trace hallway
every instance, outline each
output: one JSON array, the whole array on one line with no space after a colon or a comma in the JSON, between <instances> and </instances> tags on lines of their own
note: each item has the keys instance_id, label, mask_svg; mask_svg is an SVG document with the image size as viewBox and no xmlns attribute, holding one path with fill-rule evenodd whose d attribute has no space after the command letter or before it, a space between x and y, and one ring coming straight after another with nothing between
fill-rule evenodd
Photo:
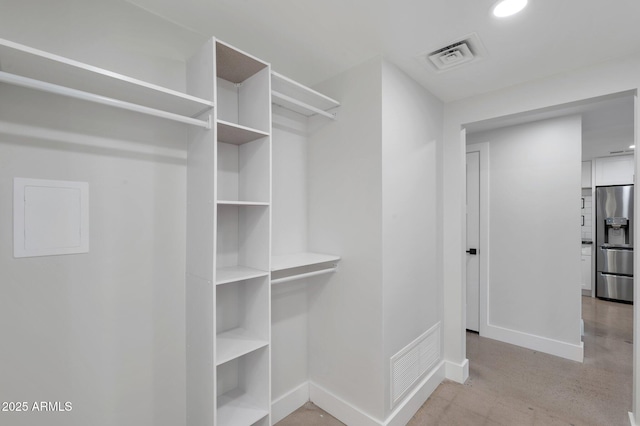
<instances>
[{"instance_id":1,"label":"hallway","mask_svg":"<svg viewBox=\"0 0 640 426\"><path fill-rule=\"evenodd\" d=\"M582 364L481 337L473 333L467 333L467 353L470 363L470 376L465 385L444 381L410 421L409 426L428 425L440 426L483 425L521 426L530 425L565 426L571 425L625 426L629 424L628 413L631 409L632 387L632 332L633 306L584 297L582 310L585 327L585 358ZM310 403L280 422L279 426L302 425L335 425L342 424Z\"/></svg>"}]
</instances>

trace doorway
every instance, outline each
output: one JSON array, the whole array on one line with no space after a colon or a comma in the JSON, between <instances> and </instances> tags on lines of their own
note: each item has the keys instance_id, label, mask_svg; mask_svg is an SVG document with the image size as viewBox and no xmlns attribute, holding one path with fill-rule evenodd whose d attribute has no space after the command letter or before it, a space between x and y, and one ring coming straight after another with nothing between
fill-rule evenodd
<instances>
[{"instance_id":1,"label":"doorway","mask_svg":"<svg viewBox=\"0 0 640 426\"><path fill-rule=\"evenodd\" d=\"M491 128L496 128L500 126L507 126L531 122L555 116L570 114L586 114L588 110L591 115L595 104L601 101L612 100L612 95L603 99L595 99L574 104L556 107L551 110L547 110L540 112L534 112L491 120L492 122L475 123L470 126L465 126L462 134L467 136L467 141L472 140L468 136L479 129L485 130ZM463 250L469 250L479 243L473 241L474 236L473 225L474 220L473 215L473 208L469 206L470 199L473 199L474 188L477 184L469 180L469 176L467 175L466 183L467 187L466 195L467 209L466 225L467 229L465 233L467 240L467 244ZM475 314L472 306L470 309L469 304L474 304L474 298L478 300L480 304L477 317L480 318L484 307L485 309L488 304L480 302L484 292L486 297L487 288L483 293L483 288L480 284L477 296L468 287L466 290L466 299L467 305L465 310L467 318L466 328L470 329L474 329L474 320ZM482 250L478 250L476 258L470 261L470 257L469 253L465 253L464 258L464 263L469 270L466 271L467 287L469 284L469 279L473 281L476 274L475 259L479 262L483 255L488 255L489 253ZM476 162L477 158L473 155L469 155L470 148L468 145L466 157L467 163L467 167L466 171L473 170L474 166L469 166L469 162ZM480 319L478 330L482 336L482 325L487 322ZM625 92L622 96L630 96L635 102L635 93ZM577 285L576 298L581 299L581 291ZM631 114L634 120L633 129L635 129L635 111L631 109ZM576 191L576 197L579 198L580 188L578 185ZM510 342L511 343L519 344L517 341ZM590 135L594 137L596 130L594 130L594 134ZM599 126L600 131L603 126ZM609 141L614 138L609 137ZM481 237L480 244L483 242ZM603 138L607 135L601 135Z\"/></svg>"}]
</instances>

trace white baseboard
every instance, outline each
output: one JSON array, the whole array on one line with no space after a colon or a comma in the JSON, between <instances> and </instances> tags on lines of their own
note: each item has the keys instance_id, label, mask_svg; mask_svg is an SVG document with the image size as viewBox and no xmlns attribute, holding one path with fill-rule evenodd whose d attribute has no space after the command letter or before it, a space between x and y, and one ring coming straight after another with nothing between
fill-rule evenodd
<instances>
[{"instance_id":1,"label":"white baseboard","mask_svg":"<svg viewBox=\"0 0 640 426\"><path fill-rule=\"evenodd\" d=\"M461 384L465 383L469 376L469 362L466 358L461 364L459 364L449 361L445 361L446 369L446 378Z\"/></svg>"},{"instance_id":2,"label":"white baseboard","mask_svg":"<svg viewBox=\"0 0 640 426\"><path fill-rule=\"evenodd\" d=\"M309 382L305 382L272 402L271 406L272 414L272 424L274 424L281 420L302 406L310 400L310 389Z\"/></svg>"},{"instance_id":3,"label":"white baseboard","mask_svg":"<svg viewBox=\"0 0 640 426\"><path fill-rule=\"evenodd\" d=\"M347 425L370 426L380 426L380 421L372 417L344 400L318 385L312 382L309 383L310 396L310 400L316 405Z\"/></svg>"},{"instance_id":4,"label":"white baseboard","mask_svg":"<svg viewBox=\"0 0 640 426\"><path fill-rule=\"evenodd\" d=\"M629 417L630 425L633 426L637 426L637 424L635 420L635 417L633 412L629 412Z\"/></svg>"},{"instance_id":5,"label":"white baseboard","mask_svg":"<svg viewBox=\"0 0 640 426\"><path fill-rule=\"evenodd\" d=\"M371 416L320 386L312 382L309 383L310 399L316 405L335 417L342 422L348 425L369 426L405 426L413 416L437 387L445 379L445 362L440 362L403 400L387 418L386 420L382 421Z\"/></svg>"},{"instance_id":6,"label":"white baseboard","mask_svg":"<svg viewBox=\"0 0 640 426\"><path fill-rule=\"evenodd\" d=\"M522 332L496 326L492 325L488 325L481 331L481 336L542 352L571 360L579 362L583 362L584 356L584 350L582 342L576 345Z\"/></svg>"}]
</instances>

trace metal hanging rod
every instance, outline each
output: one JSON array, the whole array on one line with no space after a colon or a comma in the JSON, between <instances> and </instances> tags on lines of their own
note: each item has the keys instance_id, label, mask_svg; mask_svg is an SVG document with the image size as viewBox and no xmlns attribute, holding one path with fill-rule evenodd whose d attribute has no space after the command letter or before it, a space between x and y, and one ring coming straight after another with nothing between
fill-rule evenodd
<instances>
[{"instance_id":1,"label":"metal hanging rod","mask_svg":"<svg viewBox=\"0 0 640 426\"><path fill-rule=\"evenodd\" d=\"M212 128L211 118L207 121L196 119L165 111L107 97L83 91L62 86L13 74L0 71L0 82L33 89L77 99L100 104L162 118L208 129Z\"/></svg>"},{"instance_id":2,"label":"metal hanging rod","mask_svg":"<svg viewBox=\"0 0 640 426\"><path fill-rule=\"evenodd\" d=\"M275 284L287 282L300 279L321 275L334 272L337 270L335 266L334 267L321 270L305 273L296 275L288 276L271 280L271 284Z\"/></svg>"},{"instance_id":3,"label":"metal hanging rod","mask_svg":"<svg viewBox=\"0 0 640 426\"><path fill-rule=\"evenodd\" d=\"M336 115L310 105L298 100L294 98L283 94L272 89L272 96L274 100L274 103L278 104L276 100L281 100L298 106L311 112L315 114L318 114L328 118L334 120L336 119ZM285 105L280 105L286 108L288 107Z\"/></svg>"}]
</instances>

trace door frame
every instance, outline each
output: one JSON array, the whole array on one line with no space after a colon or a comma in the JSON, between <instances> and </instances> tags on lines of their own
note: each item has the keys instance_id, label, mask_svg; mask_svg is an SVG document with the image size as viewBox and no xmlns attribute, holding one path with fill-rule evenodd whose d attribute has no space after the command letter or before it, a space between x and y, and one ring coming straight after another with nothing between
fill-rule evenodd
<instances>
[{"instance_id":1,"label":"door frame","mask_svg":"<svg viewBox=\"0 0 640 426\"><path fill-rule=\"evenodd\" d=\"M489 218L490 213L489 190L490 175L489 168L489 157L490 143L484 142L470 145L466 145L466 133L465 138L466 153L475 152L479 152L479 190L480 194L479 199L480 204L479 209L479 245L478 249L479 261L479 334L482 336L486 335L489 322L488 314L489 292L488 280L489 278L489 259L490 255L489 246ZM466 280L465 282L465 299L466 297ZM465 230L465 242L466 240L466 228Z\"/></svg>"},{"instance_id":2,"label":"door frame","mask_svg":"<svg viewBox=\"0 0 640 426\"><path fill-rule=\"evenodd\" d=\"M546 87L534 97L523 96L509 104L499 97L482 100L483 106L473 102L458 108L450 106L445 121L441 158L444 163L440 170L444 183L440 194L442 201L440 213L444 226L440 236L443 253L440 275L443 281L444 317L446 326L444 330L444 355L447 367L446 378L463 384L469 376L466 342L465 315L466 290L464 254L466 225L463 214L464 205L463 195L465 190L464 167L466 156L466 126L470 124L539 111L547 111L568 106L591 102L598 99L628 95L634 96L634 143L638 146L640 131L640 106L637 101L640 88L636 80L619 82L609 78L614 84L608 86L604 84L586 86L581 84L577 93L571 90L550 93ZM632 426L640 425L640 308L640 291L634 293L633 334L633 383L632 410L628 414ZM640 249L634 252L634 287L639 281ZM640 198L638 194L638 183L634 177L635 210L640 218ZM635 175L640 171L640 155L634 151ZM640 225L634 230L634 239L640 242ZM601 82L601 78L593 78L597 82Z\"/></svg>"}]
</instances>

